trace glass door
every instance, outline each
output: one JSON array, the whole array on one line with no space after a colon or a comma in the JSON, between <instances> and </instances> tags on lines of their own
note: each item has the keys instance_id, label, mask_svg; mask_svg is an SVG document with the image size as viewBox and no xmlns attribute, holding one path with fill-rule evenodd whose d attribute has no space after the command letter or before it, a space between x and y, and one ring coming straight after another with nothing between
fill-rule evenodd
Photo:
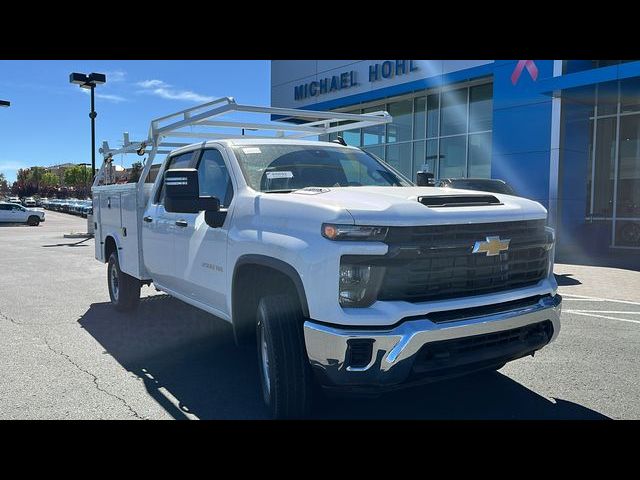
<instances>
[{"instance_id":1,"label":"glass door","mask_svg":"<svg viewBox=\"0 0 640 480\"><path fill-rule=\"evenodd\" d=\"M588 221L605 223L610 230L611 238L611 247L640 249L640 78L598 85L596 104L591 118L592 134L590 149L591 158L587 213Z\"/></svg>"},{"instance_id":2,"label":"glass door","mask_svg":"<svg viewBox=\"0 0 640 480\"><path fill-rule=\"evenodd\" d=\"M614 218L614 247L625 247L640 248L640 114L620 115L618 159L616 181L616 196Z\"/></svg>"}]
</instances>

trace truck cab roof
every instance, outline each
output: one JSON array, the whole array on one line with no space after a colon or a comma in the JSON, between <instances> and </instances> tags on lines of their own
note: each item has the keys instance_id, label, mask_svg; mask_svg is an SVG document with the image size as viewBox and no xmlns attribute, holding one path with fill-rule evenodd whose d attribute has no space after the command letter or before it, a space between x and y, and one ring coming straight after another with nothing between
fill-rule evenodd
<instances>
[{"instance_id":1,"label":"truck cab roof","mask_svg":"<svg viewBox=\"0 0 640 480\"><path fill-rule=\"evenodd\" d=\"M293 139L277 138L248 138L224 138L202 142L194 143L175 149L170 153L173 155L199 148L205 148L222 144L231 147L259 145L292 145L325 147L343 148L359 150L356 146L344 145L331 141Z\"/></svg>"}]
</instances>

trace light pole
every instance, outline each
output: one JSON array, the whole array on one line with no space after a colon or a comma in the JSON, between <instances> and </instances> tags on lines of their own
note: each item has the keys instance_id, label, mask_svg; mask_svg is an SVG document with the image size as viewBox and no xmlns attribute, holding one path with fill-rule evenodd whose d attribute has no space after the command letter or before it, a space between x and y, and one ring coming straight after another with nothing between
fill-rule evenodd
<instances>
[{"instance_id":1,"label":"light pole","mask_svg":"<svg viewBox=\"0 0 640 480\"><path fill-rule=\"evenodd\" d=\"M95 172L95 119L97 115L95 111L94 92L95 88L98 84L102 84L106 83L106 74L92 73L88 75L80 73L70 73L70 83L77 84L82 88L89 89L91 96L91 110L89 116L91 120L91 140L92 162L91 164L92 168L92 179Z\"/></svg>"}]
</instances>

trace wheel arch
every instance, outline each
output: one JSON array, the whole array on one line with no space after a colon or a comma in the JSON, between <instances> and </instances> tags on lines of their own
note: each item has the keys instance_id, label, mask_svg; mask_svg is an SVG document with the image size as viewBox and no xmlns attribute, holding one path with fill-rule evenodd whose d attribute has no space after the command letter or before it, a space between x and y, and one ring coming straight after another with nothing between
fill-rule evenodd
<instances>
[{"instance_id":1,"label":"wheel arch","mask_svg":"<svg viewBox=\"0 0 640 480\"><path fill-rule=\"evenodd\" d=\"M242 274L247 271L247 267L254 267L258 281L271 274L289 281L294 290L303 315L309 318L309 308L303 283L297 270L291 265L284 261L269 256L253 254L247 254L238 258L234 267L231 288L231 316L236 342L240 344L240 339L246 334L252 332L255 322L253 305L258 299L253 290L250 296L252 300L247 300L247 297L242 295L242 287L247 281ZM260 285L260 292L266 291L274 286L269 283L269 285Z\"/></svg>"},{"instance_id":2,"label":"wheel arch","mask_svg":"<svg viewBox=\"0 0 640 480\"><path fill-rule=\"evenodd\" d=\"M108 262L110 257L111 253L116 252L120 249L117 241L114 235L108 235L105 237L103 251L104 249L104 263Z\"/></svg>"}]
</instances>

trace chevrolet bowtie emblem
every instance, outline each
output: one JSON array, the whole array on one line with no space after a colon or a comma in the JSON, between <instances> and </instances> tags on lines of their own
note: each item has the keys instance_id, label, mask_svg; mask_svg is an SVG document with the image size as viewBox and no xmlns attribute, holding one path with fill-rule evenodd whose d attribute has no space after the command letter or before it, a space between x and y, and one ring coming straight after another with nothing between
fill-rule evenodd
<instances>
[{"instance_id":1,"label":"chevrolet bowtie emblem","mask_svg":"<svg viewBox=\"0 0 640 480\"><path fill-rule=\"evenodd\" d=\"M510 241L510 239L502 239L498 236L487 236L485 241L476 241L473 248L472 253L486 253L486 256L497 256L500 252L508 250Z\"/></svg>"}]
</instances>

